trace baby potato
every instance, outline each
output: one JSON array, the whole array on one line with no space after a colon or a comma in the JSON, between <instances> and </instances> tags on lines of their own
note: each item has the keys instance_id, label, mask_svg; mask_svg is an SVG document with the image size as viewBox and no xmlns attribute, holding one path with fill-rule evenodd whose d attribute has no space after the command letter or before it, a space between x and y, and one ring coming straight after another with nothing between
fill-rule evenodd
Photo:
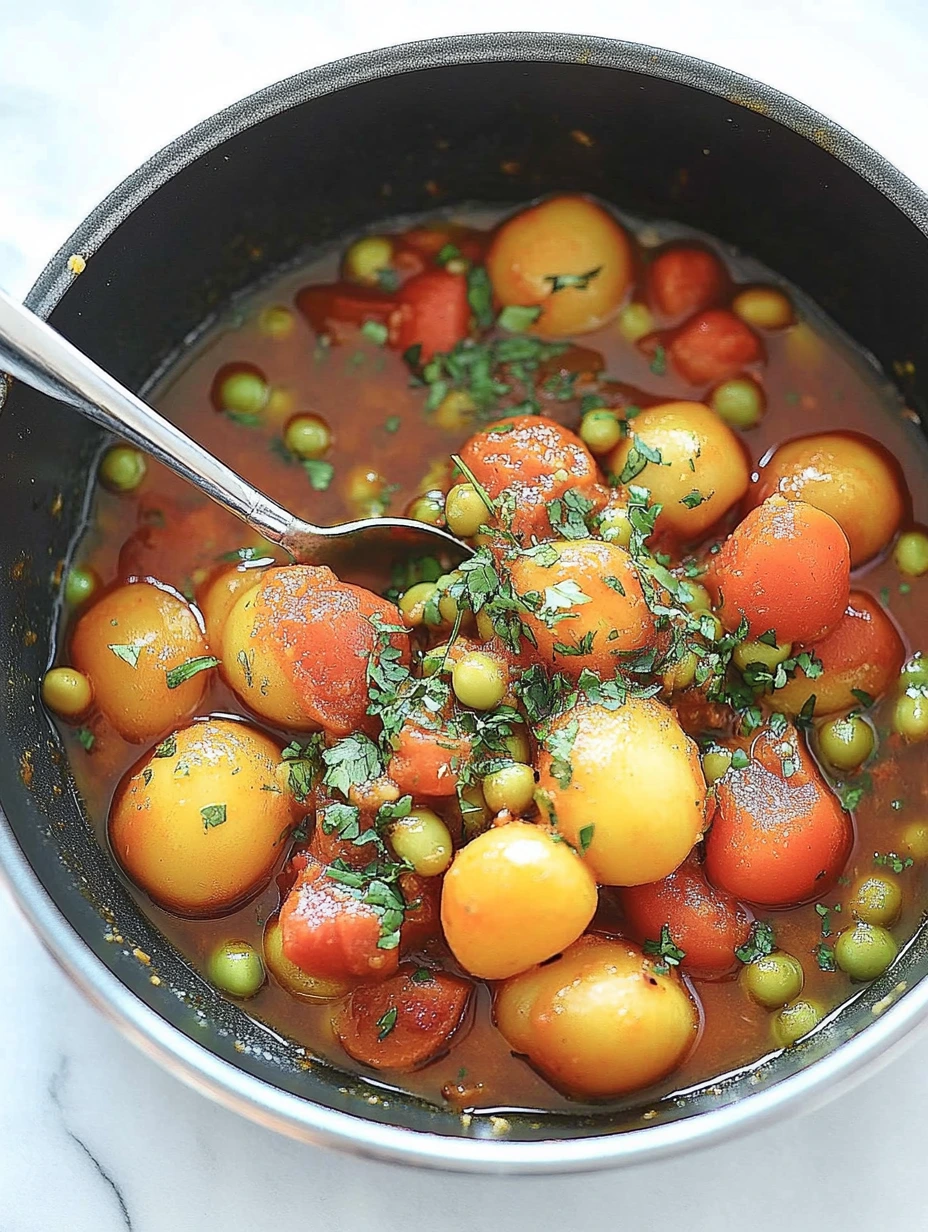
<instances>
[{"instance_id":1,"label":"baby potato","mask_svg":"<svg viewBox=\"0 0 928 1232\"><path fill-rule=\"evenodd\" d=\"M267 885L296 818L293 799L277 779L282 749L272 739L247 724L227 719L209 718L182 728L154 748L127 773L118 787L109 816L109 837L113 852L129 877L161 907L185 916L216 916L233 910Z\"/></svg>"},{"instance_id":2,"label":"baby potato","mask_svg":"<svg viewBox=\"0 0 928 1232\"><path fill-rule=\"evenodd\" d=\"M258 581L236 595L223 624L219 642L223 675L236 694L260 717L278 726L296 730L311 730L319 726L304 710L291 677L282 664L271 639L257 636L258 624L257 601L263 582Z\"/></svg>"},{"instance_id":3,"label":"baby potato","mask_svg":"<svg viewBox=\"0 0 928 1232\"><path fill-rule=\"evenodd\" d=\"M208 656L207 644L198 620L188 604L174 593L148 582L131 582L108 591L81 615L72 637L71 652L72 663L91 680L98 708L123 738L131 743L142 743L174 728L192 714L202 699L210 672L201 669L186 678L173 670Z\"/></svg>"},{"instance_id":4,"label":"baby potato","mask_svg":"<svg viewBox=\"0 0 928 1232\"><path fill-rule=\"evenodd\" d=\"M514 1050L524 1054L549 1081L567 1094L593 1099L613 1098L651 1085L677 1068L698 1039L701 1015L693 998L676 974L660 974L635 944L592 935L582 937L551 963L508 979L497 992L494 1009L498 1028Z\"/></svg>"},{"instance_id":5,"label":"baby potato","mask_svg":"<svg viewBox=\"0 0 928 1232\"><path fill-rule=\"evenodd\" d=\"M442 885L441 922L447 943L459 964L471 974L488 980L505 979L555 955L578 938L592 919L597 903L597 889L591 873L570 847L539 827L526 822L516 821L481 833L457 853Z\"/></svg>"},{"instance_id":6,"label":"baby potato","mask_svg":"<svg viewBox=\"0 0 928 1232\"><path fill-rule=\"evenodd\" d=\"M860 704L852 689L862 690L877 699L896 679L904 658L903 643L890 617L874 597L862 591L852 591L843 617L825 636L813 644L793 647L793 654L805 649L813 651L822 663L822 673L812 680L798 670L785 685L767 698L772 708L788 715L798 715L811 696L815 695L815 714L820 717L849 710Z\"/></svg>"},{"instance_id":7,"label":"baby potato","mask_svg":"<svg viewBox=\"0 0 928 1232\"><path fill-rule=\"evenodd\" d=\"M780 445L762 462L751 490L751 504L760 504L771 495L778 494L791 500L804 501L829 514L841 527L849 542L852 568L856 568L879 553L890 543L902 520L907 503L906 485L899 466L882 445L866 436L851 432L833 432L800 437Z\"/></svg>"},{"instance_id":8,"label":"baby potato","mask_svg":"<svg viewBox=\"0 0 928 1232\"><path fill-rule=\"evenodd\" d=\"M535 636L538 656L566 674L577 678L585 668L610 676L615 672L617 653L640 650L653 643L655 635L653 619L644 597L638 575L627 552L615 544L589 539L546 544L543 556L516 556L510 565L512 583L519 596L531 596L538 609L523 619ZM585 653L575 652L585 646Z\"/></svg>"},{"instance_id":9,"label":"baby potato","mask_svg":"<svg viewBox=\"0 0 928 1232\"><path fill-rule=\"evenodd\" d=\"M598 882L611 885L636 885L661 880L680 865L704 830L706 788L696 745L685 733L670 710L655 700L629 697L620 709L611 711L597 705L580 704L556 719L539 759L539 804L563 839L585 853L583 859Z\"/></svg>"},{"instance_id":10,"label":"baby potato","mask_svg":"<svg viewBox=\"0 0 928 1232\"><path fill-rule=\"evenodd\" d=\"M367 713L366 665L378 639L371 619L376 617L389 626L403 625L398 608L367 590L339 581L328 567L293 565L266 570L255 587L240 594L225 622L221 643L223 675L239 697L260 716L280 726L302 730L321 727L341 737L359 729L370 730L372 722ZM393 633L390 644L401 651L401 661L409 662L408 637Z\"/></svg>"},{"instance_id":11,"label":"baby potato","mask_svg":"<svg viewBox=\"0 0 928 1232\"><path fill-rule=\"evenodd\" d=\"M209 646L217 648L221 647L222 633L227 618L239 597L244 591L252 589L260 582L262 570L248 561L235 564L224 564L212 571L197 591L197 605L203 617Z\"/></svg>"},{"instance_id":12,"label":"baby potato","mask_svg":"<svg viewBox=\"0 0 928 1232\"><path fill-rule=\"evenodd\" d=\"M736 434L711 410L702 403L679 401L648 408L629 422L628 434L608 457L606 470L626 482L634 482L650 489L652 501L663 505L656 526L688 543L699 539L747 492L749 473L745 452ZM651 460L653 451L660 455L660 461Z\"/></svg>"},{"instance_id":13,"label":"baby potato","mask_svg":"<svg viewBox=\"0 0 928 1232\"><path fill-rule=\"evenodd\" d=\"M631 282L633 269L632 249L624 229L607 211L587 197L561 194L519 212L498 227L486 256L486 265L496 298L501 305L541 306L541 313L529 330L548 337L582 334L599 328L617 311Z\"/></svg>"}]
</instances>

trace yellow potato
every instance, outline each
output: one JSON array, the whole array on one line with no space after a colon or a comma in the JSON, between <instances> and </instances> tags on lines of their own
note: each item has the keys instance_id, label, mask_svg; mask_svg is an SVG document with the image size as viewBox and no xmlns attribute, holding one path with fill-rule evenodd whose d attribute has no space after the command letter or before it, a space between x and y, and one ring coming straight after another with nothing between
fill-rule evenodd
<instances>
[{"instance_id":1,"label":"yellow potato","mask_svg":"<svg viewBox=\"0 0 928 1232\"><path fill-rule=\"evenodd\" d=\"M333 1000L347 994L351 989L352 985L331 979L312 976L287 958L283 951L282 936L279 920L276 916L269 920L264 933L263 946L265 964L276 981L291 995L304 1000L315 1001Z\"/></svg>"},{"instance_id":2,"label":"yellow potato","mask_svg":"<svg viewBox=\"0 0 928 1232\"><path fill-rule=\"evenodd\" d=\"M551 957L580 936L591 920L597 905L596 885L589 871L567 844L557 842L546 830L526 822L517 821L481 833L458 852L442 884L441 919L445 937L457 961L471 974L487 979L504 979Z\"/></svg>"},{"instance_id":3,"label":"yellow potato","mask_svg":"<svg viewBox=\"0 0 928 1232\"><path fill-rule=\"evenodd\" d=\"M538 801L561 836L579 850L585 850L584 860L598 882L611 885L635 885L660 880L679 866L703 832L706 788L696 745L686 735L670 710L655 700L629 697L621 708L612 712L598 705L580 704L556 720L539 760Z\"/></svg>"},{"instance_id":4,"label":"yellow potato","mask_svg":"<svg viewBox=\"0 0 928 1232\"><path fill-rule=\"evenodd\" d=\"M736 435L709 407L697 402L678 401L655 406L642 412L629 422L629 433L607 458L606 471L650 490L652 502L663 506L656 526L686 542L696 541L745 495L750 475L745 451ZM635 457L631 453L638 443L660 455L660 462L647 459L639 449Z\"/></svg>"},{"instance_id":5,"label":"yellow potato","mask_svg":"<svg viewBox=\"0 0 928 1232\"><path fill-rule=\"evenodd\" d=\"M111 848L130 878L164 908L188 916L221 915L234 909L266 885L283 851L297 813L281 770L281 747L264 734L240 721L211 718L174 732L129 771L118 787L108 820Z\"/></svg>"},{"instance_id":6,"label":"yellow potato","mask_svg":"<svg viewBox=\"0 0 928 1232\"><path fill-rule=\"evenodd\" d=\"M593 1099L612 1098L649 1086L676 1069L698 1039L700 1017L696 1002L675 974L657 974L654 962L646 958L638 947L626 941L585 935L553 962L507 980L496 994L495 1011L498 1028L514 1050L525 1054L551 1083L569 1094Z\"/></svg>"},{"instance_id":7,"label":"yellow potato","mask_svg":"<svg viewBox=\"0 0 928 1232\"><path fill-rule=\"evenodd\" d=\"M222 633L227 618L239 596L259 584L264 570L245 561L239 564L226 564L213 571L197 591L197 603L205 623L208 642L211 648L216 648L217 656L221 647Z\"/></svg>"},{"instance_id":8,"label":"yellow potato","mask_svg":"<svg viewBox=\"0 0 928 1232\"><path fill-rule=\"evenodd\" d=\"M313 730L317 725L308 716L300 700L290 676L285 670L270 638L255 636L256 614L255 601L262 584L257 578L251 588L240 592L226 617L221 636L220 651L223 675L236 694L259 716L279 726L297 730Z\"/></svg>"},{"instance_id":9,"label":"yellow potato","mask_svg":"<svg viewBox=\"0 0 928 1232\"><path fill-rule=\"evenodd\" d=\"M613 316L621 304L633 277L633 254L628 238L620 224L596 202L580 195L560 195L522 210L498 227L486 256L486 267L500 305L539 306L542 311L529 330L548 336L571 335L595 330Z\"/></svg>"},{"instance_id":10,"label":"yellow potato","mask_svg":"<svg viewBox=\"0 0 928 1232\"><path fill-rule=\"evenodd\" d=\"M192 714L201 701L211 670L199 671L180 683L173 671L208 656L207 644L197 617L185 601L172 592L147 582L133 582L111 589L81 615L72 638L71 657L73 664L91 680L98 708L124 739L134 743L148 741L176 727Z\"/></svg>"},{"instance_id":11,"label":"yellow potato","mask_svg":"<svg viewBox=\"0 0 928 1232\"><path fill-rule=\"evenodd\" d=\"M827 513L838 522L848 539L853 569L881 552L891 541L904 517L908 501L904 478L897 462L880 443L860 434L847 432L831 432L797 438L779 445L764 462L752 487L751 504L760 504L774 493L811 504Z\"/></svg>"}]
</instances>

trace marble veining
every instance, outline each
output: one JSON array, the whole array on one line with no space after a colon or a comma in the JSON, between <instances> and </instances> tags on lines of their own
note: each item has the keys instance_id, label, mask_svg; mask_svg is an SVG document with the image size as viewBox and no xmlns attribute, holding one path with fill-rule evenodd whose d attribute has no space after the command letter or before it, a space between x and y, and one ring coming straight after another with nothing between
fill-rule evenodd
<instances>
[{"instance_id":1,"label":"marble veining","mask_svg":"<svg viewBox=\"0 0 928 1232\"><path fill-rule=\"evenodd\" d=\"M234 1232L294 1227L352 1232L401 1232L424 1227L440 1232L491 1226L517 1231L686 1228L690 1232L748 1224L753 1232L928 1229L928 1215L921 1192L928 1089L928 1038L825 1108L700 1154L614 1173L526 1180L448 1176L359 1161L283 1139L211 1103L162 1071L129 1044L73 990L0 889L0 1232L183 1232L212 1227ZM399 0L375 7L362 0L171 0L39 0L0 0L0 283L21 295L77 222L119 179L175 134L243 94L312 64L388 43L462 30L569 28L675 47L738 68L805 99L877 147L919 183L928 185L925 66L928 56L928 13L923 0L703 0L644 5L627 0L573 0L569 12L551 0L470 0L466 7Z\"/></svg>"}]
</instances>

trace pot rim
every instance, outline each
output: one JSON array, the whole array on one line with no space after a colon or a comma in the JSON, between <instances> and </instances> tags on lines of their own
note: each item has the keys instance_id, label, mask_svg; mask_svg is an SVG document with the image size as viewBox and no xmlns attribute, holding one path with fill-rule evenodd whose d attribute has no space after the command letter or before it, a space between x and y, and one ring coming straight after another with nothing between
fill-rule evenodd
<instances>
[{"instance_id":1,"label":"pot rim","mask_svg":"<svg viewBox=\"0 0 928 1232\"><path fill-rule=\"evenodd\" d=\"M136 1046L185 1083L262 1125L313 1144L334 1146L362 1156L456 1171L530 1174L587 1170L648 1161L723 1142L746 1130L766 1125L798 1106L819 1107L875 1068L888 1062L928 1016L928 979L922 981L854 1037L799 1072L734 1103L674 1123L576 1139L528 1142L452 1137L384 1125L318 1105L236 1068L168 1023L124 985L68 923L24 855L5 816L0 811L0 879L52 958L84 995ZM819 113L771 87L696 57L632 42L566 34L514 32L441 37L358 54L291 76L231 105L174 140L127 177L76 229L39 276L24 302L42 317L48 317L74 280L66 261L75 252L88 260L126 217L172 176L237 133L300 103L358 84L411 71L482 62L570 62L626 70L692 86L764 115L826 149L876 188L928 237L928 196L874 150Z\"/></svg>"}]
</instances>

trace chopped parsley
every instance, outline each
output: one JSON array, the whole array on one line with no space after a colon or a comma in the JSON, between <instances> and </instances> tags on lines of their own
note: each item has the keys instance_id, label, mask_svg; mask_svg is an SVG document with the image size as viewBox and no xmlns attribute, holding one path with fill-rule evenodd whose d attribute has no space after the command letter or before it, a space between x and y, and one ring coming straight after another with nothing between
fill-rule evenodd
<instances>
[{"instance_id":1,"label":"chopped parsley","mask_svg":"<svg viewBox=\"0 0 928 1232\"><path fill-rule=\"evenodd\" d=\"M658 344L655 348L654 353L649 365L650 372L656 376L662 377L666 375L667 369L666 350L663 345Z\"/></svg>"},{"instance_id":2,"label":"chopped parsley","mask_svg":"<svg viewBox=\"0 0 928 1232\"><path fill-rule=\"evenodd\" d=\"M824 972L836 972L836 961L833 947L822 942L818 942L813 949L813 954L820 969Z\"/></svg>"},{"instance_id":3,"label":"chopped parsley","mask_svg":"<svg viewBox=\"0 0 928 1232\"><path fill-rule=\"evenodd\" d=\"M706 495L702 494L698 490L694 489L682 498L679 503L683 504L687 509L694 509L710 499L715 493L711 492Z\"/></svg>"},{"instance_id":4,"label":"chopped parsley","mask_svg":"<svg viewBox=\"0 0 928 1232\"><path fill-rule=\"evenodd\" d=\"M564 491L563 497L551 501L548 505L548 516L552 529L562 538L572 540L587 538L590 534L590 518L595 504L574 487Z\"/></svg>"},{"instance_id":5,"label":"chopped parsley","mask_svg":"<svg viewBox=\"0 0 928 1232\"><path fill-rule=\"evenodd\" d=\"M638 437L635 437L627 455L624 465L617 479L618 483L623 485L629 483L643 471L649 462L659 465L664 464L660 450L652 447Z\"/></svg>"},{"instance_id":6,"label":"chopped parsley","mask_svg":"<svg viewBox=\"0 0 928 1232\"><path fill-rule=\"evenodd\" d=\"M878 853L874 852L873 861L876 865L889 868L894 874L900 874L908 868L913 866L914 860L910 857L900 857L896 852Z\"/></svg>"},{"instance_id":7,"label":"chopped parsley","mask_svg":"<svg viewBox=\"0 0 928 1232\"><path fill-rule=\"evenodd\" d=\"M112 644L108 645L108 649L119 659L134 669L138 663L141 652L145 645L144 641L128 644Z\"/></svg>"},{"instance_id":8,"label":"chopped parsley","mask_svg":"<svg viewBox=\"0 0 928 1232\"><path fill-rule=\"evenodd\" d=\"M395 434L401 427L401 418L397 415L390 415L384 422L384 430L391 434Z\"/></svg>"},{"instance_id":9,"label":"chopped parsley","mask_svg":"<svg viewBox=\"0 0 928 1232\"><path fill-rule=\"evenodd\" d=\"M76 735L79 742L83 749L89 753L94 746L96 737L92 731L86 727L80 727L77 731Z\"/></svg>"},{"instance_id":10,"label":"chopped parsley","mask_svg":"<svg viewBox=\"0 0 928 1232\"><path fill-rule=\"evenodd\" d=\"M578 840L578 845L580 856L585 855L593 840L595 829L595 824L591 823L579 829Z\"/></svg>"},{"instance_id":11,"label":"chopped parsley","mask_svg":"<svg viewBox=\"0 0 928 1232\"><path fill-rule=\"evenodd\" d=\"M329 462L322 459L306 458L300 461L309 479L312 488L317 491L326 491L330 486L334 473L334 466Z\"/></svg>"},{"instance_id":12,"label":"chopped parsley","mask_svg":"<svg viewBox=\"0 0 928 1232\"><path fill-rule=\"evenodd\" d=\"M153 757L161 759L175 757L177 750L177 744L175 735L171 735L155 747Z\"/></svg>"},{"instance_id":13,"label":"chopped parsley","mask_svg":"<svg viewBox=\"0 0 928 1232\"><path fill-rule=\"evenodd\" d=\"M383 1042L388 1037L395 1027L398 1015L398 1011L396 1007L390 1007L375 1023L378 1030L378 1041Z\"/></svg>"},{"instance_id":14,"label":"chopped parsley","mask_svg":"<svg viewBox=\"0 0 928 1232\"><path fill-rule=\"evenodd\" d=\"M383 773L383 766L379 749L372 739L363 733L355 733L341 739L322 751L322 761L325 767L322 779L325 785L332 788L347 797L351 788L369 783Z\"/></svg>"},{"instance_id":15,"label":"chopped parsley","mask_svg":"<svg viewBox=\"0 0 928 1232\"><path fill-rule=\"evenodd\" d=\"M776 942L773 927L767 922L755 920L751 927L751 931L748 939L743 945L736 948L734 952L739 961L746 964L750 963L761 957L765 957L773 952L776 947Z\"/></svg>"},{"instance_id":16,"label":"chopped parsley","mask_svg":"<svg viewBox=\"0 0 928 1232\"><path fill-rule=\"evenodd\" d=\"M670 931L669 924L662 925L659 941L649 940L644 941L642 948L645 953L660 960L654 967L655 973L668 975L671 968L679 966L686 956L685 952L673 942Z\"/></svg>"},{"instance_id":17,"label":"chopped parsley","mask_svg":"<svg viewBox=\"0 0 928 1232\"><path fill-rule=\"evenodd\" d=\"M546 275L544 281L551 284L551 294L555 293L565 289L571 288L581 290L586 290L591 282L602 272L602 265L585 273L579 274L566 273L562 274Z\"/></svg>"},{"instance_id":18,"label":"chopped parsley","mask_svg":"<svg viewBox=\"0 0 928 1232\"><path fill-rule=\"evenodd\" d=\"M175 689L188 681L201 672L219 666L220 660L213 656L200 656L188 660L166 671L166 681L168 689Z\"/></svg>"},{"instance_id":19,"label":"chopped parsley","mask_svg":"<svg viewBox=\"0 0 928 1232\"><path fill-rule=\"evenodd\" d=\"M522 333L539 318L542 309L537 306L525 307L514 305L510 305L502 309L497 319L497 323L502 329L512 333Z\"/></svg>"},{"instance_id":20,"label":"chopped parsley","mask_svg":"<svg viewBox=\"0 0 928 1232\"><path fill-rule=\"evenodd\" d=\"M367 320L360 326L360 333L366 338L379 346L385 345L388 339L389 331L386 325L372 320Z\"/></svg>"},{"instance_id":21,"label":"chopped parsley","mask_svg":"<svg viewBox=\"0 0 928 1232\"><path fill-rule=\"evenodd\" d=\"M200 809L200 814L202 818L204 826L204 831L221 826L227 821L227 809L224 803L210 804Z\"/></svg>"}]
</instances>

